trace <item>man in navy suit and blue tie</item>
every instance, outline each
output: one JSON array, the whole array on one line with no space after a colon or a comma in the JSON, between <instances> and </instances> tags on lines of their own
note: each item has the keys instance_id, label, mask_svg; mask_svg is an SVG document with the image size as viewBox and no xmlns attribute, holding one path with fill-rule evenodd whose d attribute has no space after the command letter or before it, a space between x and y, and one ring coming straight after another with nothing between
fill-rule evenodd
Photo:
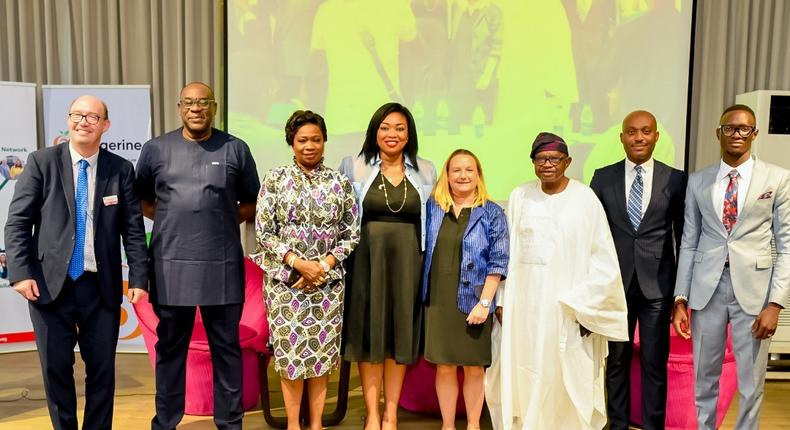
<instances>
[{"instance_id":1,"label":"man in navy suit and blue tie","mask_svg":"<svg viewBox=\"0 0 790 430\"><path fill-rule=\"evenodd\" d=\"M146 240L140 205L134 191L134 168L130 162L100 147L101 136L110 126L106 105L95 96L81 96L73 102L68 112L69 142L32 152L17 182L5 230L9 276L15 290L27 299L41 364L48 407L53 426L56 430L74 430L78 428L73 370L75 344L79 344L81 357L85 364L85 406L82 429L108 429L112 427L116 348L120 321L120 307L123 291L121 243L126 251L129 270L128 299L134 304L147 294L147 261Z\"/></svg>"},{"instance_id":2,"label":"man in navy suit and blue tie","mask_svg":"<svg viewBox=\"0 0 790 430\"><path fill-rule=\"evenodd\" d=\"M683 212L686 181L684 173L651 158L659 136L656 118L648 111L634 111L624 118L620 136L626 155L623 161L596 170L591 185L605 210L616 248L628 306L629 342L609 342L610 351L606 365L607 409L610 430L628 430L630 410L630 367L636 323L639 322L643 428L647 430L663 429L665 424L667 389L667 364L669 352L669 323L672 306L676 267L676 251L683 229Z\"/></svg>"},{"instance_id":3,"label":"man in navy suit and blue tie","mask_svg":"<svg viewBox=\"0 0 790 430\"><path fill-rule=\"evenodd\" d=\"M777 327L779 314L790 296L790 172L751 156L751 146L758 134L754 112L746 105L734 105L724 110L716 133L721 149L721 161L690 175L686 194L685 225L680 250L672 323L677 333L693 342L696 411L699 430L715 429L720 379L729 323L736 363L738 388L740 396L736 430L758 429L770 340ZM775 241L776 259L772 258L771 239ZM688 307L694 311L689 321Z\"/></svg>"}]
</instances>

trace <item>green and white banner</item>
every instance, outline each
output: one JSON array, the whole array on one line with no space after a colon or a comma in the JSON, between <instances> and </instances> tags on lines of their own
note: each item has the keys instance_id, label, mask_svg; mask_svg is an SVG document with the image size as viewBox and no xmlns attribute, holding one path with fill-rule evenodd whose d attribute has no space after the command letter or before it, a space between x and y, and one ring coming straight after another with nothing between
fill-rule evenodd
<instances>
[{"instance_id":1,"label":"green and white banner","mask_svg":"<svg viewBox=\"0 0 790 430\"><path fill-rule=\"evenodd\" d=\"M12 199L17 178L24 169L28 155L37 148L36 105L36 85L31 83L0 82L0 117L6 125L3 138L0 142L0 223L5 226L8 214L8 208ZM26 301L10 287L6 261L4 237L0 234L0 316L0 352L34 349L34 337Z\"/></svg>"}]
</instances>

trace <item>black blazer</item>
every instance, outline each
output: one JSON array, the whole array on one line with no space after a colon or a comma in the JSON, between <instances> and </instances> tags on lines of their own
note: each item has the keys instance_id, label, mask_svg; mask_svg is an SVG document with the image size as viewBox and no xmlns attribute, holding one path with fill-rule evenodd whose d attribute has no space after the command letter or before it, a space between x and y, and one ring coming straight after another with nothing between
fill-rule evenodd
<instances>
[{"instance_id":1,"label":"black blazer","mask_svg":"<svg viewBox=\"0 0 790 430\"><path fill-rule=\"evenodd\" d=\"M22 173L18 178L5 229L5 240L10 282L15 282L31 278L36 280L40 295L35 303L45 305L57 298L64 284L74 244L75 220L75 192L71 157L67 143L32 152ZM147 256L145 231L139 201L134 191L134 168L130 162L101 148L97 162L93 219L95 255L102 299L108 305L117 306L121 303L123 287L121 260L121 241L126 252L129 271L129 288L147 289ZM105 205L104 196L117 196L117 204Z\"/></svg>"},{"instance_id":2,"label":"black blazer","mask_svg":"<svg viewBox=\"0 0 790 430\"><path fill-rule=\"evenodd\" d=\"M685 190L687 178L684 172L670 167L658 161L654 161L654 166L650 201L640 224L638 231L634 231L627 214L627 208L625 184L625 160L596 170L590 185L602 204L607 216L617 253L624 285L627 291L636 272L643 295L648 299L668 298L672 296L675 282L677 265L677 255L683 230Z\"/></svg>"}]
</instances>

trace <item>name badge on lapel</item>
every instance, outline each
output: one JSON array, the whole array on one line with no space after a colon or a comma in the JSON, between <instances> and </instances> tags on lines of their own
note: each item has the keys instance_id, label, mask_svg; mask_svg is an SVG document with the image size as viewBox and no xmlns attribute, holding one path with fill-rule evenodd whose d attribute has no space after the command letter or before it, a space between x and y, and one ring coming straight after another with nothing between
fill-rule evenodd
<instances>
[{"instance_id":1,"label":"name badge on lapel","mask_svg":"<svg viewBox=\"0 0 790 430\"><path fill-rule=\"evenodd\" d=\"M118 204L118 196L116 195L111 195L109 196L104 196L103 198L103 202L105 206L109 206Z\"/></svg>"}]
</instances>

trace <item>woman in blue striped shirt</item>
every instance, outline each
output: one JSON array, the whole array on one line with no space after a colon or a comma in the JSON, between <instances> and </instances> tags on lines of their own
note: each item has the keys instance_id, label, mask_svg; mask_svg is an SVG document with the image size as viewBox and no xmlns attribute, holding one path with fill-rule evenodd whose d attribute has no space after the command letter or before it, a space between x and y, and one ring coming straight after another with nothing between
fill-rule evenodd
<instances>
[{"instance_id":1,"label":"woman in blue striped shirt","mask_svg":"<svg viewBox=\"0 0 790 430\"><path fill-rule=\"evenodd\" d=\"M484 367L491 364L491 344L492 314L495 308L494 298L499 282L506 277L509 254L509 240L507 222L503 209L491 200L486 190L480 163L476 156L468 150L458 149L446 161L431 198L427 203L426 255L422 284L422 292L425 305L425 359L437 365L436 388L443 420L442 429L454 429L458 393L457 366L463 366L464 372L463 392L467 416L467 429L479 429L484 395Z\"/></svg>"}]
</instances>

